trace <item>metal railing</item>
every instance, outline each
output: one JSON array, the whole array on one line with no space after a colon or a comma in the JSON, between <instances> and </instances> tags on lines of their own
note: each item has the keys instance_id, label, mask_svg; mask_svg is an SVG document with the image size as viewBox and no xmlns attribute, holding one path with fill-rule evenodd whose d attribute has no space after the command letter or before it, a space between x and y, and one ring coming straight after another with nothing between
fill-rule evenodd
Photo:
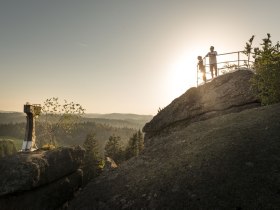
<instances>
[{"instance_id":1,"label":"metal railing","mask_svg":"<svg viewBox=\"0 0 280 210\"><path fill-rule=\"evenodd\" d=\"M244 67L245 68L249 68L253 65L252 56L250 55L248 56L244 54L244 51L234 51L236 52L231 52L227 53L217 54L217 60L221 62L216 62L217 66L217 76L230 72L230 71ZM210 70L210 65L208 61L207 63L207 57L206 55L203 59L204 67L205 65L206 75L206 82L207 82L213 79L212 78ZM200 74L200 70L197 64L197 86L203 84L202 74ZM227 71L224 70L229 70Z\"/></svg>"}]
</instances>

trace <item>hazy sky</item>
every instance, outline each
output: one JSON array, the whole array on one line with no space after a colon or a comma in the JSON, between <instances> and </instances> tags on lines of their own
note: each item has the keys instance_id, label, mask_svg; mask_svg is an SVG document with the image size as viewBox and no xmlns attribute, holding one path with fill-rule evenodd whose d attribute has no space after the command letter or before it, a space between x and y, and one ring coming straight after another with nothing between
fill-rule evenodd
<instances>
[{"instance_id":1,"label":"hazy sky","mask_svg":"<svg viewBox=\"0 0 280 210\"><path fill-rule=\"evenodd\" d=\"M272 41L280 41L280 29L279 25L280 15L280 0L257 1L253 0L235 0L231 1L219 0L124 0L0 0L0 110L21 111L25 102L36 103L42 103L47 98L55 96L82 104L88 113L110 113L114 112L148 114L156 114L159 107L163 108L189 88L196 85L196 73L197 55L205 55L212 44L219 53L243 50L245 43L252 35L256 35L255 45L258 45L268 32L272 34Z\"/></svg>"}]
</instances>

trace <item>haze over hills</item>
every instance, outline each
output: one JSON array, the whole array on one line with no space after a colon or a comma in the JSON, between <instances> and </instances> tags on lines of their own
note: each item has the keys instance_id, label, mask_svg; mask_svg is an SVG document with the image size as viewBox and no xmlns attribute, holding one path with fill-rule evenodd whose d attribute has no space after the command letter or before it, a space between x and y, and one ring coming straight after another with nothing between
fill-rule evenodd
<instances>
[{"instance_id":1,"label":"haze over hills","mask_svg":"<svg viewBox=\"0 0 280 210\"><path fill-rule=\"evenodd\" d=\"M18 123L26 122L26 117L25 117L26 115L22 112L12 112L0 111L0 124Z\"/></svg>"},{"instance_id":2,"label":"haze over hills","mask_svg":"<svg viewBox=\"0 0 280 210\"><path fill-rule=\"evenodd\" d=\"M154 116L150 115L142 115L127 113L114 113L104 114L92 113L88 113L90 114L85 114L85 117L88 118L96 118L109 119L126 120L152 120L150 119Z\"/></svg>"},{"instance_id":3,"label":"haze over hills","mask_svg":"<svg viewBox=\"0 0 280 210\"><path fill-rule=\"evenodd\" d=\"M93 122L102 124L106 124L115 127L129 127L138 129L142 128L145 124L146 123L151 120L153 116L151 115L126 114L120 113L101 114L95 113L85 113L83 117L83 122ZM22 123L26 122L26 117L25 113L21 112L16 112L0 111L0 124L18 123Z\"/></svg>"},{"instance_id":4,"label":"haze over hills","mask_svg":"<svg viewBox=\"0 0 280 210\"><path fill-rule=\"evenodd\" d=\"M126 127L138 129L142 129L143 126L152 119L153 116L151 115L147 115L127 114L118 113L104 114L100 114L94 113L92 114L85 114L84 119L84 121L89 122L93 122L102 124L106 124L115 127Z\"/></svg>"}]
</instances>

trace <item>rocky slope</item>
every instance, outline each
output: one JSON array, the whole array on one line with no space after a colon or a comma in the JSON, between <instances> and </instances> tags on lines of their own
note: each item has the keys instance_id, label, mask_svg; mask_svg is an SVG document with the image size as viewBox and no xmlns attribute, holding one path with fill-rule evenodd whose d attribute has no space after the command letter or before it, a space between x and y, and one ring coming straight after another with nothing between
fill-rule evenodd
<instances>
[{"instance_id":1,"label":"rocky slope","mask_svg":"<svg viewBox=\"0 0 280 210\"><path fill-rule=\"evenodd\" d=\"M114 170L108 171L92 182L71 202L69 209L277 209L280 205L280 104L264 107L251 108L259 105L249 88L243 89L252 75L251 72L238 72L222 76L203 86L188 91L182 96L174 101L154 118L146 127L148 145L140 156L132 159ZM196 94L201 91L212 92L212 96L216 101L209 105L212 99L204 94ZM209 101L202 106L200 101ZM218 97L223 93L225 98ZM231 77L238 77L238 81Z\"/></svg>"},{"instance_id":2,"label":"rocky slope","mask_svg":"<svg viewBox=\"0 0 280 210\"><path fill-rule=\"evenodd\" d=\"M260 103L251 89L249 81L253 75L253 72L248 70L239 70L232 73L226 74L214 79L210 82L196 88L191 88L188 90L181 96L177 98L170 104L162 110L148 123L144 126L143 130L146 134L146 138L147 138L161 132L165 128L171 127L175 125L182 124L185 126L193 122L207 119L229 113L241 111L250 108L260 106Z\"/></svg>"},{"instance_id":3,"label":"rocky slope","mask_svg":"<svg viewBox=\"0 0 280 210\"><path fill-rule=\"evenodd\" d=\"M85 151L79 147L65 147L46 151L40 150L30 153L24 152L9 156L0 159L0 209L6 209L4 210L14 209L18 210L23 209L33 210L42 209L55 209L61 207L66 202L72 198L74 194L82 185L83 174L81 169L79 169L83 160Z\"/></svg>"}]
</instances>

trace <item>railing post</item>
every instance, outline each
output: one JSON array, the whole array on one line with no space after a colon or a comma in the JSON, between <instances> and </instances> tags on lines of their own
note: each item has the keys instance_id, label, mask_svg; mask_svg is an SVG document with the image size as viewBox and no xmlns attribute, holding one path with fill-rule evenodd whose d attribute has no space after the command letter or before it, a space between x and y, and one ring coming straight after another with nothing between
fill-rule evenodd
<instances>
[{"instance_id":1,"label":"railing post","mask_svg":"<svg viewBox=\"0 0 280 210\"><path fill-rule=\"evenodd\" d=\"M238 68L240 68L240 51L238 51Z\"/></svg>"}]
</instances>

